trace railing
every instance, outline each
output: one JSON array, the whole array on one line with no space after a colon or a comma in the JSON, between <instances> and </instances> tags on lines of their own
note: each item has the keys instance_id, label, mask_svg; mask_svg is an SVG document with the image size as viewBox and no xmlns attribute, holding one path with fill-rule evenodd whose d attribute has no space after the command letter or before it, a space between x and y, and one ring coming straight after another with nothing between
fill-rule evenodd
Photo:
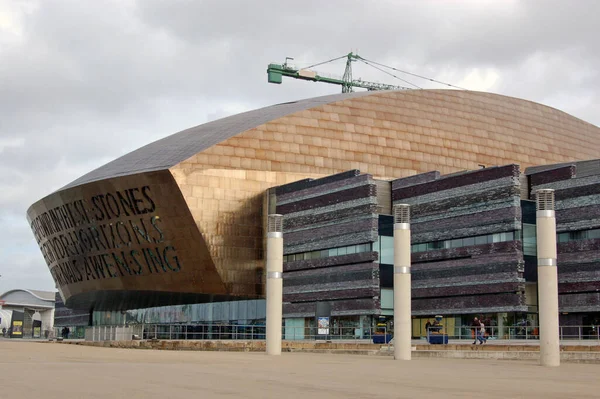
<instances>
[{"instance_id":1,"label":"railing","mask_svg":"<svg viewBox=\"0 0 600 399\"><path fill-rule=\"evenodd\" d=\"M507 326L503 327L497 326L485 326L485 337L488 339L511 340L539 340L539 326ZM563 340L600 340L600 326L589 325L587 326L559 326L559 338ZM443 333L448 335L449 339L468 340L475 340L476 338L474 327L468 326L455 326L457 327L447 329L446 326L442 328ZM435 333L438 328L434 327L430 327L430 334Z\"/></svg>"},{"instance_id":2,"label":"railing","mask_svg":"<svg viewBox=\"0 0 600 399\"><path fill-rule=\"evenodd\" d=\"M108 340L129 340L135 338L140 339L179 340L265 340L266 327L262 325L204 324L141 324L125 326L95 326L86 328L85 339L97 341ZM325 340L329 341L350 340L356 341L360 340L378 343L389 343L393 336L392 332L383 327L363 329L356 327L336 327L330 328L327 334L319 334L319 330L315 327L293 326L283 326L282 331L282 340ZM485 330L485 338L492 340L539 340L539 327L535 326L487 326ZM560 326L560 339L567 340L594 340L600 342L600 326ZM451 340L475 340L471 326L458 326L454 328L442 327L440 333L446 334ZM432 327L429 333L433 335L438 328ZM422 339L427 339L426 332Z\"/></svg>"},{"instance_id":3,"label":"railing","mask_svg":"<svg viewBox=\"0 0 600 399\"><path fill-rule=\"evenodd\" d=\"M262 325L245 325L211 324L178 325L168 324L145 324L139 338L148 339L177 339L242 340L265 340L266 327ZM342 327L330 328L327 333L320 334L316 327L282 327L282 339L289 340L359 340L380 341L387 344L392 338L386 328L371 329L365 330L354 327Z\"/></svg>"}]
</instances>

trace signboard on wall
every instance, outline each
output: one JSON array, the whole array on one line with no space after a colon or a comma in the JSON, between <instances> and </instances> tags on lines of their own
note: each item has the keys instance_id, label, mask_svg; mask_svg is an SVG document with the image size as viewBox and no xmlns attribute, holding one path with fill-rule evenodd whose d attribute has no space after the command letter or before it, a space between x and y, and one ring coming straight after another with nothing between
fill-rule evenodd
<instances>
[{"instance_id":1,"label":"signboard on wall","mask_svg":"<svg viewBox=\"0 0 600 399\"><path fill-rule=\"evenodd\" d=\"M321 335L328 335L329 333L329 317L318 317L318 334Z\"/></svg>"},{"instance_id":2,"label":"signboard on wall","mask_svg":"<svg viewBox=\"0 0 600 399\"><path fill-rule=\"evenodd\" d=\"M23 331L23 321L17 320L16 320L12 322L12 329L11 336L14 337L22 337Z\"/></svg>"},{"instance_id":3,"label":"signboard on wall","mask_svg":"<svg viewBox=\"0 0 600 399\"><path fill-rule=\"evenodd\" d=\"M10 327L10 338L22 338L23 336L24 313L16 310L12 312Z\"/></svg>"}]
</instances>

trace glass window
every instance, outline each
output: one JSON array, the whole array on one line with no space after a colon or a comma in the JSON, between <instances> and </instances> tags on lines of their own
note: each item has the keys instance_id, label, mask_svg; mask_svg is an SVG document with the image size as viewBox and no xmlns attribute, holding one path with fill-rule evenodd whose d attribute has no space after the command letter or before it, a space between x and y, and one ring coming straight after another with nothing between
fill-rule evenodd
<instances>
[{"instance_id":1,"label":"glass window","mask_svg":"<svg viewBox=\"0 0 600 399\"><path fill-rule=\"evenodd\" d=\"M571 232L571 239L574 240L579 240L586 239L587 237L586 231L573 231L575 232Z\"/></svg>"},{"instance_id":2,"label":"glass window","mask_svg":"<svg viewBox=\"0 0 600 399\"><path fill-rule=\"evenodd\" d=\"M393 255L393 243L394 239L392 237L380 236L381 244L381 249L379 254L380 262L384 264L394 264Z\"/></svg>"},{"instance_id":3,"label":"glass window","mask_svg":"<svg viewBox=\"0 0 600 399\"><path fill-rule=\"evenodd\" d=\"M320 257L321 251L312 251L310 254L310 258L313 259L319 259Z\"/></svg>"},{"instance_id":4,"label":"glass window","mask_svg":"<svg viewBox=\"0 0 600 399\"><path fill-rule=\"evenodd\" d=\"M596 239L600 238L600 229L593 229L588 231L588 239Z\"/></svg>"},{"instance_id":5,"label":"glass window","mask_svg":"<svg viewBox=\"0 0 600 399\"><path fill-rule=\"evenodd\" d=\"M347 254L355 254L356 252L356 246L348 246L347 249Z\"/></svg>"},{"instance_id":6,"label":"glass window","mask_svg":"<svg viewBox=\"0 0 600 399\"><path fill-rule=\"evenodd\" d=\"M480 245L487 244L488 242L488 236L486 235L482 236L478 236L474 238L475 244L476 245Z\"/></svg>"},{"instance_id":7,"label":"glass window","mask_svg":"<svg viewBox=\"0 0 600 399\"><path fill-rule=\"evenodd\" d=\"M568 242L569 240L569 233L559 233L557 236L558 243L559 242Z\"/></svg>"},{"instance_id":8,"label":"glass window","mask_svg":"<svg viewBox=\"0 0 600 399\"><path fill-rule=\"evenodd\" d=\"M347 253L347 247L342 247L338 248L338 255L346 255Z\"/></svg>"},{"instance_id":9,"label":"glass window","mask_svg":"<svg viewBox=\"0 0 600 399\"><path fill-rule=\"evenodd\" d=\"M386 288L382 288L381 291L381 308L384 309L393 309L393 298L394 300L393 293L393 289Z\"/></svg>"},{"instance_id":10,"label":"glass window","mask_svg":"<svg viewBox=\"0 0 600 399\"><path fill-rule=\"evenodd\" d=\"M332 248L328 250L330 258L332 256L337 256L338 254L338 248Z\"/></svg>"},{"instance_id":11,"label":"glass window","mask_svg":"<svg viewBox=\"0 0 600 399\"><path fill-rule=\"evenodd\" d=\"M523 251L524 255L537 256L537 244L536 229L536 225L530 224L523 224L523 228L522 232L523 238L522 237L523 247ZM568 239L568 232L567 237Z\"/></svg>"},{"instance_id":12,"label":"glass window","mask_svg":"<svg viewBox=\"0 0 600 399\"><path fill-rule=\"evenodd\" d=\"M504 233L500 233L500 240L501 242L505 242L514 240L514 233L512 232L502 232Z\"/></svg>"},{"instance_id":13,"label":"glass window","mask_svg":"<svg viewBox=\"0 0 600 399\"><path fill-rule=\"evenodd\" d=\"M463 246L471 246L475 245L475 238L473 237L466 237L468 238L463 238Z\"/></svg>"},{"instance_id":14,"label":"glass window","mask_svg":"<svg viewBox=\"0 0 600 399\"><path fill-rule=\"evenodd\" d=\"M461 239L454 239L450 241L450 248L455 248L462 247L463 245L463 240Z\"/></svg>"},{"instance_id":15,"label":"glass window","mask_svg":"<svg viewBox=\"0 0 600 399\"><path fill-rule=\"evenodd\" d=\"M369 249L370 245L368 244L362 244L358 246L357 251L358 252L369 252L370 248Z\"/></svg>"},{"instance_id":16,"label":"glass window","mask_svg":"<svg viewBox=\"0 0 600 399\"><path fill-rule=\"evenodd\" d=\"M325 258L329 256L329 250L321 250L320 252L320 256L321 258Z\"/></svg>"},{"instance_id":17,"label":"glass window","mask_svg":"<svg viewBox=\"0 0 600 399\"><path fill-rule=\"evenodd\" d=\"M381 236L378 236L376 241L373 244L373 251L378 252L382 251L381 250L380 246L381 246L380 242ZM375 262L379 262L379 259L378 261Z\"/></svg>"},{"instance_id":18,"label":"glass window","mask_svg":"<svg viewBox=\"0 0 600 399\"><path fill-rule=\"evenodd\" d=\"M436 250L438 249L442 249L446 246L444 246L444 241L434 241L436 242L428 243L427 248L430 249ZM431 243L431 247L430 245Z\"/></svg>"}]
</instances>

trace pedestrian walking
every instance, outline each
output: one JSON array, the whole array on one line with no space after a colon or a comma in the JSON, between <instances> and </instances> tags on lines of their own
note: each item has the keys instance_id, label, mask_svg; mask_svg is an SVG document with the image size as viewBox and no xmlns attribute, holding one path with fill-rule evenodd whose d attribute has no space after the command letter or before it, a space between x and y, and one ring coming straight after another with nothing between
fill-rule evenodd
<instances>
[{"instance_id":1,"label":"pedestrian walking","mask_svg":"<svg viewBox=\"0 0 600 399\"><path fill-rule=\"evenodd\" d=\"M485 326L483 322L481 321L480 320L480 325L478 330L477 331L477 339L480 343L482 345L486 343L485 332Z\"/></svg>"}]
</instances>

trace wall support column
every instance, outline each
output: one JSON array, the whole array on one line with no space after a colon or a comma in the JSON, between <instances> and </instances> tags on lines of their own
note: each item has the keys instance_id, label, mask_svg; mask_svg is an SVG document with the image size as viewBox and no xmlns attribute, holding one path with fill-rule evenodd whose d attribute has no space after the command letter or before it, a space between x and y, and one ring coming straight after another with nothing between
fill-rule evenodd
<instances>
[{"instance_id":1,"label":"wall support column","mask_svg":"<svg viewBox=\"0 0 600 399\"><path fill-rule=\"evenodd\" d=\"M399 204L394 206L394 288L394 358L397 360L411 360L411 337L412 333L411 312L411 249L410 226L410 206L406 204Z\"/></svg>"},{"instance_id":2,"label":"wall support column","mask_svg":"<svg viewBox=\"0 0 600 399\"><path fill-rule=\"evenodd\" d=\"M504 323L504 319L507 315L507 313L497 313L497 339L505 339L506 331Z\"/></svg>"},{"instance_id":3,"label":"wall support column","mask_svg":"<svg viewBox=\"0 0 600 399\"><path fill-rule=\"evenodd\" d=\"M282 342L282 302L283 282L282 278L283 268L283 216L278 214L268 215L267 232L267 254L266 267L267 271L266 288L266 351L267 355L280 355Z\"/></svg>"},{"instance_id":4,"label":"wall support column","mask_svg":"<svg viewBox=\"0 0 600 399\"><path fill-rule=\"evenodd\" d=\"M536 192L537 213L536 213L538 272L538 301L540 328L540 364L544 366L555 367L560 365L559 317L558 300L557 261L556 232L556 223L554 203L554 190L548 189L543 189Z\"/></svg>"}]
</instances>

